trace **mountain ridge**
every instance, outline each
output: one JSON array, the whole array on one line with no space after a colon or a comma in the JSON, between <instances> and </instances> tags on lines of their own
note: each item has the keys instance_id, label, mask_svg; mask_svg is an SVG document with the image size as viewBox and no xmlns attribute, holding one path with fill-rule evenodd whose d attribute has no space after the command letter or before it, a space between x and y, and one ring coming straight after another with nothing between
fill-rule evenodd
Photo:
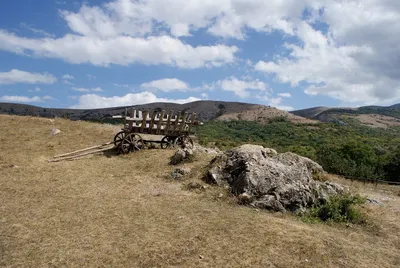
<instances>
[{"instance_id":1,"label":"mountain ridge","mask_svg":"<svg viewBox=\"0 0 400 268\"><path fill-rule=\"evenodd\" d=\"M105 121L110 120L113 115L119 115L124 114L126 108L130 109L132 107L141 110L154 110L154 109L178 112L193 112L197 114L199 120L203 121L216 120L222 120L226 121L235 120L255 121L264 124L277 117L283 117L294 123L312 123L325 122L342 123L348 119L357 119L361 124L373 127L381 127L386 128L390 126L400 126L400 103L389 106L364 106L355 108L333 107L318 106L289 112L277 109L273 107L264 105L240 102L236 102L205 100L201 100L183 104L158 102L138 105L110 107L106 108L90 109L48 108L25 104L9 103L0 103L0 114L36 116L51 118L56 117L62 117L74 120Z\"/></svg>"}]
</instances>

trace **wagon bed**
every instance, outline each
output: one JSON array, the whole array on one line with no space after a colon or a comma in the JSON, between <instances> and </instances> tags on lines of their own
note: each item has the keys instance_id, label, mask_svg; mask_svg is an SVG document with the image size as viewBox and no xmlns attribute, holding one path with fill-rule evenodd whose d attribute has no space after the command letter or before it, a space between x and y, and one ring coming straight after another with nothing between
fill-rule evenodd
<instances>
[{"instance_id":1,"label":"wagon bed","mask_svg":"<svg viewBox=\"0 0 400 268\"><path fill-rule=\"evenodd\" d=\"M178 146L182 147L193 146L193 142L189 135L194 134L193 130L193 126L203 124L196 120L196 113L180 112L176 113L172 110L168 112L164 110L155 110L151 112L147 111L142 111L131 108L129 112L127 108L124 115L113 116L113 119L120 119L124 121L124 126L119 133L116 134L114 138L114 144L119 153L124 153L124 154L144 148L149 143L160 143L162 148L170 148ZM162 135L165 136L161 140L150 139L152 140L146 140L142 138L141 134L154 135Z\"/></svg>"}]
</instances>

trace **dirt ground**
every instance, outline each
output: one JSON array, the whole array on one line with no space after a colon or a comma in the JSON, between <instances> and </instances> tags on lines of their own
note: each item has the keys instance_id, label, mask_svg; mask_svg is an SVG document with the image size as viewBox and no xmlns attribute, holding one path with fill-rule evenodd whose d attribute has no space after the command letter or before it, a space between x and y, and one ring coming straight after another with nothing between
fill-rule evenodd
<instances>
[{"instance_id":1,"label":"dirt ground","mask_svg":"<svg viewBox=\"0 0 400 268\"><path fill-rule=\"evenodd\" d=\"M181 181L173 181L168 174L176 167L168 166L168 159L175 151L155 149L118 156L111 152L71 161L48 163L48 159L55 155L103 143L111 140L118 129L113 126L59 119L54 120L38 118L0 115L0 267L7 267L346 267L400 267L400 188L353 183L331 176L332 180L340 182L382 203L382 205L365 205L364 210L368 215L369 223L365 226L314 224L306 224L293 215L262 211L238 205L225 189L206 185L199 179L212 156L206 155L198 156L195 162L184 165L193 169L191 175ZM54 136L49 134L53 128L59 128L61 133ZM189 189L194 183L206 186L199 189Z\"/></svg>"}]
</instances>

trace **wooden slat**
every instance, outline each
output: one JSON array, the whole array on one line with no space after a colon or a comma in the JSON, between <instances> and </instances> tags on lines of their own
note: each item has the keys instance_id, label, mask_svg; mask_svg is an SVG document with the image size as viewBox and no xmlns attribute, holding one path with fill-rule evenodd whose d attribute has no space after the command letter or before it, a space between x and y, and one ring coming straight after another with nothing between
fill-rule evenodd
<instances>
[{"instance_id":1,"label":"wooden slat","mask_svg":"<svg viewBox=\"0 0 400 268\"><path fill-rule=\"evenodd\" d=\"M171 132L174 133L178 130L179 122L181 116L181 112L179 111L176 117L176 119L173 125L173 128Z\"/></svg>"},{"instance_id":2,"label":"wooden slat","mask_svg":"<svg viewBox=\"0 0 400 268\"><path fill-rule=\"evenodd\" d=\"M133 117L134 115L134 111L133 106L130 111L130 117ZM133 125L133 121L129 121L129 129L131 130ZM126 116L125 119L126 121Z\"/></svg>"},{"instance_id":3,"label":"wooden slat","mask_svg":"<svg viewBox=\"0 0 400 268\"><path fill-rule=\"evenodd\" d=\"M185 130L185 127L188 114L186 111L183 115L182 122L180 124L179 131L181 132Z\"/></svg>"},{"instance_id":4,"label":"wooden slat","mask_svg":"<svg viewBox=\"0 0 400 268\"><path fill-rule=\"evenodd\" d=\"M167 125L166 123L164 134L169 134L170 129L171 125L170 126L172 116L173 114L173 110L171 110L168 115L167 121Z\"/></svg>"},{"instance_id":5,"label":"wooden slat","mask_svg":"<svg viewBox=\"0 0 400 268\"><path fill-rule=\"evenodd\" d=\"M159 134L161 130L162 127L162 123L164 119L164 116L165 110L162 110L158 121L157 127L156 134Z\"/></svg>"},{"instance_id":6,"label":"wooden slat","mask_svg":"<svg viewBox=\"0 0 400 268\"><path fill-rule=\"evenodd\" d=\"M140 129L140 133L143 133L143 131L146 126L146 121L148 113L148 111L143 111L142 113L143 117Z\"/></svg>"},{"instance_id":7,"label":"wooden slat","mask_svg":"<svg viewBox=\"0 0 400 268\"><path fill-rule=\"evenodd\" d=\"M154 121L157 114L157 113L154 109L151 117L151 120L149 124L149 130L151 131L153 129L154 125Z\"/></svg>"}]
</instances>

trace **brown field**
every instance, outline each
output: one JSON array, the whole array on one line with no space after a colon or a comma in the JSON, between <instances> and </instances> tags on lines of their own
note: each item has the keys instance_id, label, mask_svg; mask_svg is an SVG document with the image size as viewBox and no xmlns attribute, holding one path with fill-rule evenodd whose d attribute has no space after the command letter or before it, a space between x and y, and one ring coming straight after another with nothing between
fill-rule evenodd
<instances>
[{"instance_id":1,"label":"brown field","mask_svg":"<svg viewBox=\"0 0 400 268\"><path fill-rule=\"evenodd\" d=\"M367 267L400 267L400 188L353 183L331 176L332 180L339 181L360 192L383 203L383 206L365 205L363 209L371 222L365 226L308 224L289 214L273 213L236 205L235 200L224 189L210 186L203 189L189 190L188 183L194 182L202 183L199 178L211 156L199 156L195 162L185 165L193 168L192 176L182 181L172 181L167 175L175 168L168 165L168 158L173 154L172 150L146 150L119 157L111 153L86 157L80 160L51 163L46 161L54 155L110 141L118 127L57 119L53 122L49 119L0 115L0 267ZM55 136L48 135L54 126L63 131Z\"/></svg>"}]
</instances>

